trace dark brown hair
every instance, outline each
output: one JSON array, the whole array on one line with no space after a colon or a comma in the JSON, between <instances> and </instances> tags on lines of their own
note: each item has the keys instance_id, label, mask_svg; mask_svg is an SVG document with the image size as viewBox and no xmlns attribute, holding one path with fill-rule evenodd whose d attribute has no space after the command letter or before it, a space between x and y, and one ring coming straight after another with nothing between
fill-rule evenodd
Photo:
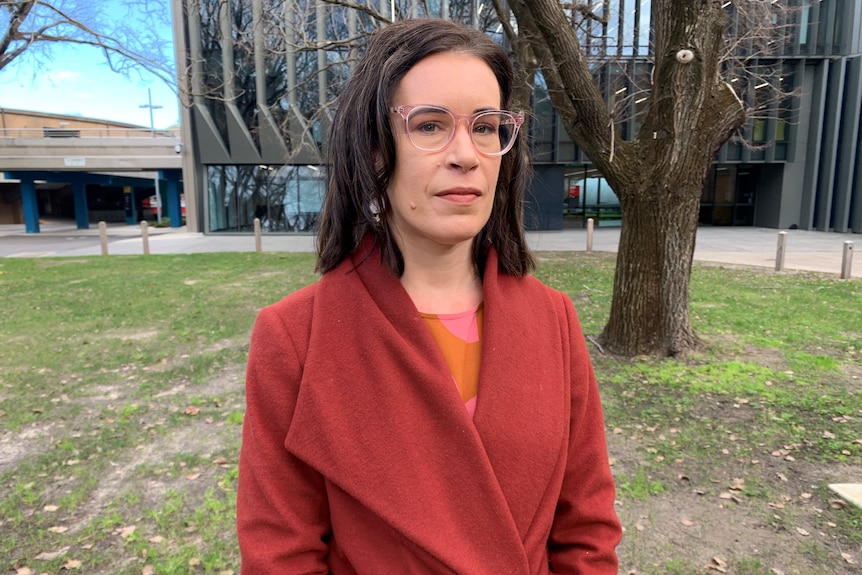
<instances>
[{"instance_id":1,"label":"dark brown hair","mask_svg":"<svg viewBox=\"0 0 862 575\"><path fill-rule=\"evenodd\" d=\"M503 49L483 33L458 23L437 19L403 20L383 28L371 37L364 55L339 100L329 136L329 182L319 220L317 270L324 273L333 269L354 251L365 234L372 233L380 247L382 260L397 275L402 275L404 267L403 258L394 240L387 215L388 204L386 193L396 163L395 142L388 108L400 82L410 69L425 57L442 52L466 53L482 59L494 72L500 88L502 109L509 109L514 75L511 64ZM527 275L534 267L534 260L527 247L523 230L523 197L529 166L521 134L513 148L502 157L493 206L489 220L474 240L473 259L478 270L482 273L490 244L494 246L498 254L500 271L517 276ZM372 200L379 208L380 223L375 221L371 208Z\"/></svg>"}]
</instances>

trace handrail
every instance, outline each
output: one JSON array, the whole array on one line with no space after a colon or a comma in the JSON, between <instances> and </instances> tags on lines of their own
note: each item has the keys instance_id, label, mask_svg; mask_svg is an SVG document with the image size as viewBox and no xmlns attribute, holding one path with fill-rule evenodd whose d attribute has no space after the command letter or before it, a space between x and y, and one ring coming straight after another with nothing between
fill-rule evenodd
<instances>
[{"instance_id":1,"label":"handrail","mask_svg":"<svg viewBox=\"0 0 862 575\"><path fill-rule=\"evenodd\" d=\"M48 140L118 138L180 138L180 129L152 130L148 128L133 128L111 127L89 128L57 127L40 127L38 128L0 128L0 138L44 139Z\"/></svg>"}]
</instances>

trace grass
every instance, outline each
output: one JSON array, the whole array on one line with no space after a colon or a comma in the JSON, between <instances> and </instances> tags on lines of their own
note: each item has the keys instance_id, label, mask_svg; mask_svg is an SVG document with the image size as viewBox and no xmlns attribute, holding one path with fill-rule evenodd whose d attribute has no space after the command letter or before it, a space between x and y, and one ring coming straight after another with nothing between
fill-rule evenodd
<instances>
[{"instance_id":1,"label":"grass","mask_svg":"<svg viewBox=\"0 0 862 575\"><path fill-rule=\"evenodd\" d=\"M225 254L0 260L0 337L4 343L0 367L0 573L28 567L38 573L77 569L84 573L139 574L148 565L157 573L237 573L239 560L234 529L234 498L244 402L242 384L249 332L258 309L315 279L312 254ZM622 573L700 573L714 556L724 557L730 573L852 573L843 551L862 564L862 510L834 506L826 482L858 480L862 467L862 283L817 275L697 266L692 277L691 311L693 324L709 346L704 352L670 360L623 360L595 353L594 361L604 400L610 450L626 536L620 550ZM587 334L598 335L608 314L612 287L612 256L542 252L537 277L572 296Z\"/></svg>"}]
</instances>

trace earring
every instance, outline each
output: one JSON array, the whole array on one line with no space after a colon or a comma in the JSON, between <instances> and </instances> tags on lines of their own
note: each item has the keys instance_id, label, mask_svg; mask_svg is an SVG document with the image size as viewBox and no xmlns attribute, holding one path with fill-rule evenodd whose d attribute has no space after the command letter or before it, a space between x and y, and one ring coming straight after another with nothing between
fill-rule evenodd
<instances>
[{"instance_id":1,"label":"earring","mask_svg":"<svg viewBox=\"0 0 862 575\"><path fill-rule=\"evenodd\" d=\"M378 200L376 198L372 198L369 202L369 210L373 215L375 223L380 223L380 208Z\"/></svg>"}]
</instances>

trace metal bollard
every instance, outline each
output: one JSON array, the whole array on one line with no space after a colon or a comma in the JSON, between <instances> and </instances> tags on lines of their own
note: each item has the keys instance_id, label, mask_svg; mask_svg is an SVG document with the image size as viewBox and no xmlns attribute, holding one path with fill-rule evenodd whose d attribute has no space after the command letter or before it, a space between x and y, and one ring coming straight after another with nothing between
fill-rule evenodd
<instances>
[{"instance_id":1,"label":"metal bollard","mask_svg":"<svg viewBox=\"0 0 862 575\"><path fill-rule=\"evenodd\" d=\"M142 220L140 224L141 230L141 234L143 245L143 254L148 255L150 254L148 234L148 223L146 220Z\"/></svg>"},{"instance_id":2,"label":"metal bollard","mask_svg":"<svg viewBox=\"0 0 862 575\"><path fill-rule=\"evenodd\" d=\"M593 249L593 238L594 222L593 218L587 218L587 236L586 253L592 253Z\"/></svg>"},{"instance_id":3,"label":"metal bollard","mask_svg":"<svg viewBox=\"0 0 862 575\"><path fill-rule=\"evenodd\" d=\"M107 238L106 223L103 221L99 221L99 233L101 249L101 255L108 255L108 245Z\"/></svg>"},{"instance_id":4,"label":"metal bollard","mask_svg":"<svg viewBox=\"0 0 862 575\"><path fill-rule=\"evenodd\" d=\"M778 233L777 251L776 256L775 271L779 272L783 271L785 258L786 246L786 238L787 234L784 230Z\"/></svg>"},{"instance_id":5,"label":"metal bollard","mask_svg":"<svg viewBox=\"0 0 862 575\"><path fill-rule=\"evenodd\" d=\"M259 218L254 218L254 225L255 247L257 253L261 253L262 251L261 226Z\"/></svg>"},{"instance_id":6,"label":"metal bollard","mask_svg":"<svg viewBox=\"0 0 862 575\"><path fill-rule=\"evenodd\" d=\"M853 241L844 241L843 253L840 279L851 279L851 274L853 251Z\"/></svg>"}]
</instances>

